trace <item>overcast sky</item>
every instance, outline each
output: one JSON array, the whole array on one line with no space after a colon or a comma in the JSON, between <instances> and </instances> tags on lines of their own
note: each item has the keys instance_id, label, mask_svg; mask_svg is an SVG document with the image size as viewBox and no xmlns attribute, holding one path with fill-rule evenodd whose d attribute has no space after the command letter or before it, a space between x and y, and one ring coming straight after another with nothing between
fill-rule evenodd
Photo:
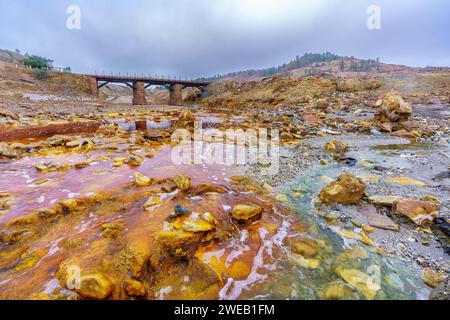
<instances>
[{"instance_id":1,"label":"overcast sky","mask_svg":"<svg viewBox=\"0 0 450 320\"><path fill-rule=\"evenodd\" d=\"M245 69L266 67L278 65L306 52L329 52L363 58L379 58L384 62L418 66L450 66L450 1L446 0L211 0L41 0L0 0L0 47L52 58L55 66L71 66L73 71L80 72L108 71L119 72L162 74L189 77L205 76ZM68 5L78 5L81 10L81 30L70 30L65 26L69 16L66 12ZM381 8L381 30L368 30L366 23L368 18L367 9L373 3Z\"/></svg>"}]
</instances>

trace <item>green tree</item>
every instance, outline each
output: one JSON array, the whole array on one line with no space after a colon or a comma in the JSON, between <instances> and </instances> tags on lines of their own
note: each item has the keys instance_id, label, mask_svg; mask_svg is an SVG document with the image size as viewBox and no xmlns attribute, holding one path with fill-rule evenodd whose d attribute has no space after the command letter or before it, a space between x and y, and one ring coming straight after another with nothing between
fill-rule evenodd
<instances>
[{"instance_id":1,"label":"green tree","mask_svg":"<svg viewBox=\"0 0 450 320\"><path fill-rule=\"evenodd\" d=\"M24 61L24 65L27 66L32 67L30 68L36 69L51 68L52 66L53 60L38 56L34 55L30 55L32 56L27 56Z\"/></svg>"}]
</instances>

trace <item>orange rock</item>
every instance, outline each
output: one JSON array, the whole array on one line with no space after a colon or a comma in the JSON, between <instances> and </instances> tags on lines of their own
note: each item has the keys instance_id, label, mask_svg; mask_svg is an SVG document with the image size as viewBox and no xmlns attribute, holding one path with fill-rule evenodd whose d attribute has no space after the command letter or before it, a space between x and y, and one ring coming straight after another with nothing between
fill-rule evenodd
<instances>
[{"instance_id":1,"label":"orange rock","mask_svg":"<svg viewBox=\"0 0 450 320\"><path fill-rule=\"evenodd\" d=\"M244 221L249 220L261 214L263 210L260 206L254 205L236 205L232 210L232 217L235 219L239 221Z\"/></svg>"},{"instance_id":2,"label":"orange rock","mask_svg":"<svg viewBox=\"0 0 450 320\"><path fill-rule=\"evenodd\" d=\"M176 175L173 179L173 181L176 185L179 190L183 191L187 191L190 189L191 185L191 181L190 177L187 176L182 174L178 174L180 175Z\"/></svg>"},{"instance_id":3,"label":"orange rock","mask_svg":"<svg viewBox=\"0 0 450 320\"><path fill-rule=\"evenodd\" d=\"M394 203L393 209L396 213L408 218L416 224L422 226L427 226L431 224L439 215L439 207L437 203L427 201L411 200L399 200Z\"/></svg>"},{"instance_id":4,"label":"orange rock","mask_svg":"<svg viewBox=\"0 0 450 320\"><path fill-rule=\"evenodd\" d=\"M157 239L158 242L162 247L171 252L175 252L180 249L187 248L191 248L195 245L201 242L203 235L200 233L187 232L182 230L163 230L158 234Z\"/></svg>"},{"instance_id":5,"label":"orange rock","mask_svg":"<svg viewBox=\"0 0 450 320\"><path fill-rule=\"evenodd\" d=\"M325 146L325 151L333 155L337 156L341 156L345 154L345 152L347 152L349 148L349 146L347 143L335 140L328 142Z\"/></svg>"},{"instance_id":6,"label":"orange rock","mask_svg":"<svg viewBox=\"0 0 450 320\"><path fill-rule=\"evenodd\" d=\"M141 297L146 295L146 290L144 285L140 282L136 280L132 279L128 279L124 281L122 286L129 296Z\"/></svg>"},{"instance_id":7,"label":"orange rock","mask_svg":"<svg viewBox=\"0 0 450 320\"><path fill-rule=\"evenodd\" d=\"M318 109L325 110L331 105L324 99L320 99L316 102L315 107Z\"/></svg>"},{"instance_id":8,"label":"orange rock","mask_svg":"<svg viewBox=\"0 0 450 320\"><path fill-rule=\"evenodd\" d=\"M390 92L383 97L377 101L376 106L379 110L375 115L375 120L383 121L384 122L388 121L395 122L400 121L404 121L408 120L412 113L412 109L410 104L406 103L403 99L398 93L394 92Z\"/></svg>"},{"instance_id":9,"label":"orange rock","mask_svg":"<svg viewBox=\"0 0 450 320\"><path fill-rule=\"evenodd\" d=\"M302 116L303 121L314 124L318 124L322 122L322 120L317 115L310 113L307 113Z\"/></svg>"},{"instance_id":10,"label":"orange rock","mask_svg":"<svg viewBox=\"0 0 450 320\"><path fill-rule=\"evenodd\" d=\"M415 135L414 134L402 129L403 130L399 130L392 133L392 135L398 137L406 139L417 139L417 136Z\"/></svg>"},{"instance_id":11,"label":"orange rock","mask_svg":"<svg viewBox=\"0 0 450 320\"><path fill-rule=\"evenodd\" d=\"M107 298L111 293L113 289L113 285L111 281L104 275L100 273L94 273L88 274L82 276L80 280L80 288L76 289L77 293L84 298L102 300Z\"/></svg>"},{"instance_id":12,"label":"orange rock","mask_svg":"<svg viewBox=\"0 0 450 320\"><path fill-rule=\"evenodd\" d=\"M343 174L336 179L338 180L325 187L320 193L320 198L322 202L328 205L335 204L355 204L359 202L363 196L365 192L365 184L361 180L354 178L354 176L350 174Z\"/></svg>"},{"instance_id":13,"label":"orange rock","mask_svg":"<svg viewBox=\"0 0 450 320\"><path fill-rule=\"evenodd\" d=\"M384 131L385 132L392 132L392 125L389 123L383 123L379 125L380 130Z\"/></svg>"},{"instance_id":14,"label":"orange rock","mask_svg":"<svg viewBox=\"0 0 450 320\"><path fill-rule=\"evenodd\" d=\"M436 288L445 278L445 277L442 273L429 268L428 268L422 273L422 278L425 284L432 288Z\"/></svg>"}]
</instances>

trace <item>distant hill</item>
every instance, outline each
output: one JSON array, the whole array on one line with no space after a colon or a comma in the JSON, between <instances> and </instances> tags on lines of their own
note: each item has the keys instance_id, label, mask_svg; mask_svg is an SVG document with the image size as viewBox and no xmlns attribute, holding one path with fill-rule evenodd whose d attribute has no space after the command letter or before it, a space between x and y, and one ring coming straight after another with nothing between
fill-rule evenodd
<instances>
[{"instance_id":1,"label":"distant hill","mask_svg":"<svg viewBox=\"0 0 450 320\"><path fill-rule=\"evenodd\" d=\"M360 59L353 57L341 56L328 52L320 54L318 53L309 53L297 57L291 61L275 67L259 69L252 69L225 74L221 74L211 77L202 79L212 81L218 80L225 81L236 81L240 82L252 80L256 80L277 75L278 76L290 76L297 77L312 76L316 75L321 76L328 76L345 75L357 73L372 73L395 72L399 72L415 70L427 70L436 68L426 68L422 69L409 67L401 65L385 64L378 59Z\"/></svg>"}]
</instances>

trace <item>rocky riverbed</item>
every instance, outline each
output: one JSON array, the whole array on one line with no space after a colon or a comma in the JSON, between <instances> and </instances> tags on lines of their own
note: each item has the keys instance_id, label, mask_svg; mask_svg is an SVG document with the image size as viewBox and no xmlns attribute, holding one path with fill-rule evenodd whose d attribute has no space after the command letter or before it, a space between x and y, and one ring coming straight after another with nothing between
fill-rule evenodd
<instances>
[{"instance_id":1,"label":"rocky riverbed","mask_svg":"<svg viewBox=\"0 0 450 320\"><path fill-rule=\"evenodd\" d=\"M275 79L265 83L265 88L293 88L291 94L283 90L274 101L261 101L261 108L254 109L256 87L242 88L240 93L215 92L210 98L188 107L149 106L135 107L84 98L31 99L26 95L2 94L0 118L0 149L0 299L403 299L448 299L449 245L449 155L449 126L445 93L449 86L437 87L431 97L391 90L373 82L353 88L351 83L335 85L328 80L312 78L293 83ZM268 156L251 163L228 162L216 151L239 145L226 130L266 132L270 145ZM232 153L237 157L251 153L252 142L243 140L244 153ZM199 129L211 134L196 140ZM183 142L189 153L178 154ZM200 148L200 158L194 157Z\"/></svg>"}]
</instances>

